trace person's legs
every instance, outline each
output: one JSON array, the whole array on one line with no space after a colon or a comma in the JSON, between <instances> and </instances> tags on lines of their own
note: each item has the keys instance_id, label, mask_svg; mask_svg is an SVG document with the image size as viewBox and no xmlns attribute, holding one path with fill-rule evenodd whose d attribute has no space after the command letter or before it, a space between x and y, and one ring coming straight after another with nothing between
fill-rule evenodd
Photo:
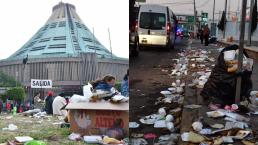
<instances>
[{"instance_id":1,"label":"person's legs","mask_svg":"<svg viewBox=\"0 0 258 145\"><path fill-rule=\"evenodd\" d=\"M205 36L205 46L208 46L208 36Z\"/></svg>"}]
</instances>

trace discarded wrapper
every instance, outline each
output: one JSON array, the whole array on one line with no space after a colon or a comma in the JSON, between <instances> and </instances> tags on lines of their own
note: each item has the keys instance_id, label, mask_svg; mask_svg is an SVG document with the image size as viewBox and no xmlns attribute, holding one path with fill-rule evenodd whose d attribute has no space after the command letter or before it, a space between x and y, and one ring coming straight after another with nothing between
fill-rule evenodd
<instances>
[{"instance_id":1,"label":"discarded wrapper","mask_svg":"<svg viewBox=\"0 0 258 145\"><path fill-rule=\"evenodd\" d=\"M211 127L216 129L220 129L224 128L224 125L222 124L214 124L209 126L211 126Z\"/></svg>"},{"instance_id":2,"label":"discarded wrapper","mask_svg":"<svg viewBox=\"0 0 258 145\"><path fill-rule=\"evenodd\" d=\"M206 112L207 116L209 117L218 118L216 117L221 117L225 116L225 113L224 113L220 111L217 110L215 111Z\"/></svg>"},{"instance_id":3,"label":"discarded wrapper","mask_svg":"<svg viewBox=\"0 0 258 145\"><path fill-rule=\"evenodd\" d=\"M154 128L166 128L166 121L164 120L159 120L154 123Z\"/></svg>"},{"instance_id":4,"label":"discarded wrapper","mask_svg":"<svg viewBox=\"0 0 258 145\"><path fill-rule=\"evenodd\" d=\"M201 105L192 104L190 105L186 105L183 107L190 109L197 109L201 107Z\"/></svg>"}]
</instances>

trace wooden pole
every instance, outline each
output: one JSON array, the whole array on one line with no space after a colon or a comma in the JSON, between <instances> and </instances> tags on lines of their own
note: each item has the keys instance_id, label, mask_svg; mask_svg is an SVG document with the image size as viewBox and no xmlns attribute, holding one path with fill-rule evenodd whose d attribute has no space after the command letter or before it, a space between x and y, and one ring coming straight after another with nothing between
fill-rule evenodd
<instances>
[{"instance_id":1,"label":"wooden pole","mask_svg":"<svg viewBox=\"0 0 258 145\"><path fill-rule=\"evenodd\" d=\"M248 34L248 38L247 45L250 46L251 44L251 29L253 20L252 16L253 18L253 12L254 0L251 0L250 4L251 2L250 7L250 13L249 18L250 16L249 21Z\"/></svg>"},{"instance_id":2,"label":"wooden pole","mask_svg":"<svg viewBox=\"0 0 258 145\"><path fill-rule=\"evenodd\" d=\"M227 8L227 0L225 0L225 10L224 8L225 14L225 19L224 26L223 37L225 40L226 27L226 22Z\"/></svg>"}]
</instances>

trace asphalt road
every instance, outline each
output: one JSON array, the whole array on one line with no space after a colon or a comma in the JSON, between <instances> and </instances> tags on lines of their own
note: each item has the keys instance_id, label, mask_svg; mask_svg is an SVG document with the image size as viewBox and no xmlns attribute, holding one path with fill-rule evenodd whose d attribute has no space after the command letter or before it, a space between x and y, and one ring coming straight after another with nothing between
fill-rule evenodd
<instances>
[{"instance_id":1,"label":"asphalt road","mask_svg":"<svg viewBox=\"0 0 258 145\"><path fill-rule=\"evenodd\" d=\"M177 58L176 54L184 49L188 46L188 40L177 40L174 50L167 51L162 48L144 48L140 53L138 57L130 57L130 104L130 121L134 121L139 122L139 119L143 116L149 115L157 112L159 108L165 106L158 105L154 105L158 97L161 97L160 91L165 90L170 86L173 81L168 75L168 71L167 73L166 70L171 70L173 63L172 59ZM159 129L156 129L150 126L146 126L144 125L137 129L131 130L130 129L130 133L155 133L158 135L164 134L168 134L170 132L163 132ZM179 105L175 104L169 104L169 107L175 108Z\"/></svg>"}]
</instances>

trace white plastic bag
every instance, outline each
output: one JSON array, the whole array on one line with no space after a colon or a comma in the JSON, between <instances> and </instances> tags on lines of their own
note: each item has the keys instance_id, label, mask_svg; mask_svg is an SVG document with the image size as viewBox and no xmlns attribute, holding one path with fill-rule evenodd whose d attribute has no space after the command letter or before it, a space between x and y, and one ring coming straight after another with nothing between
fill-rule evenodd
<instances>
[{"instance_id":1,"label":"white plastic bag","mask_svg":"<svg viewBox=\"0 0 258 145\"><path fill-rule=\"evenodd\" d=\"M93 87L89 82L88 85L83 86L83 91L84 97L89 98L93 96L93 94L91 90L93 89Z\"/></svg>"},{"instance_id":2,"label":"white plastic bag","mask_svg":"<svg viewBox=\"0 0 258 145\"><path fill-rule=\"evenodd\" d=\"M84 102L89 102L90 98L88 97L82 96L75 94L71 97L71 100L70 98L71 103L75 103Z\"/></svg>"}]
</instances>

